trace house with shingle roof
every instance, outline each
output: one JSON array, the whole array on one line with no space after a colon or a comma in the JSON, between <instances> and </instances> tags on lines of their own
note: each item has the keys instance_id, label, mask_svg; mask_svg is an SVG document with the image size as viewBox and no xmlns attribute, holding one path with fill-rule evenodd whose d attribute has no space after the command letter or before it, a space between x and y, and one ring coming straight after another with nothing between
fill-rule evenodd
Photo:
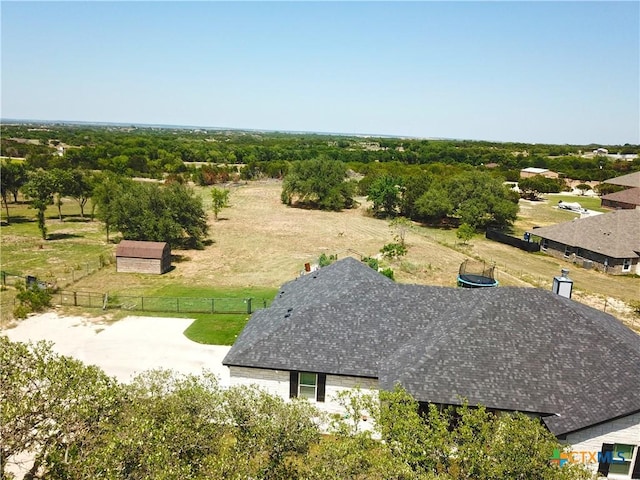
<instances>
[{"instance_id":1,"label":"house with shingle roof","mask_svg":"<svg viewBox=\"0 0 640 480\"><path fill-rule=\"evenodd\" d=\"M442 405L481 404L494 411L520 411L540 418L551 432L578 451L600 452L613 446L631 447L634 457L629 459L629 474L640 467L640 337L612 316L550 292L531 288L503 287L491 289L469 289L397 284L354 259L348 258L284 284L270 308L255 312L222 363L230 368L231 384L256 384L284 398L303 396L328 412L340 412L334 399L340 391L357 387L372 392L400 384L420 402Z\"/></svg>"},{"instance_id":2,"label":"house with shingle roof","mask_svg":"<svg viewBox=\"0 0 640 480\"><path fill-rule=\"evenodd\" d=\"M604 181L604 183L609 184L633 188L640 187L640 172L635 172L610 179Z\"/></svg>"},{"instance_id":3,"label":"house with shingle roof","mask_svg":"<svg viewBox=\"0 0 640 480\"><path fill-rule=\"evenodd\" d=\"M640 208L640 187L635 188L630 188L602 196L601 199L601 206L603 207L617 209L633 209Z\"/></svg>"},{"instance_id":4,"label":"house with shingle roof","mask_svg":"<svg viewBox=\"0 0 640 480\"><path fill-rule=\"evenodd\" d=\"M541 238L541 250L553 256L586 266L591 266L612 274L621 274L640 273L640 209L633 210L619 210L604 214L580 218L550 226L532 229L530 233Z\"/></svg>"}]
</instances>

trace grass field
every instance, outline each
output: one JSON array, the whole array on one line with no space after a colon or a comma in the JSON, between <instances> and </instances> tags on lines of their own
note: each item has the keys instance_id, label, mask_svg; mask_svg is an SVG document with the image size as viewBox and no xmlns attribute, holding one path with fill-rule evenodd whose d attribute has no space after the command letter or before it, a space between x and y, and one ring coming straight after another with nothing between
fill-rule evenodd
<instances>
[{"instance_id":1,"label":"grass field","mask_svg":"<svg viewBox=\"0 0 640 480\"><path fill-rule=\"evenodd\" d=\"M174 250L174 269L163 276L115 273L115 265L111 264L94 273L74 281L66 288L78 291L107 292L111 295L159 295L171 297L200 297L272 298L281 284L298 276L305 263L315 263L321 253L343 256L376 255L383 245L393 241L393 233L387 221L367 216L365 199L360 198L360 208L341 212L324 212L286 207L279 200L281 182L263 181L231 187L230 207L221 211L219 222L209 218L211 244L202 250ZM497 275L501 285L550 287L554 276L559 274L561 267L570 267L577 299L603 309L605 300L613 313L624 315L624 307L618 313L611 308L640 296L640 280L632 277L615 277L579 268L542 254L532 254L476 236L466 245L459 245L454 230L439 230L417 226L405 237L410 252L400 260L389 263L399 282L454 286L459 266L467 257L496 263ZM75 203L70 200L63 205L64 223L57 220L57 210L48 210L48 225L54 240L42 241L33 218L35 212L22 205L12 206L18 222L2 226L1 268L7 271L59 279L65 282L83 272L83 263L113 256L115 245L107 244L99 222L76 221L79 211ZM575 214L555 208L558 200L578 201L587 208L596 209L582 198L557 195L542 202L521 202L521 213L514 229L517 235L534 225L547 225L575 218ZM218 320L200 315L186 334L197 341L231 341L246 322L246 315L231 319L225 314ZM2 293L3 306L12 294L10 290ZM198 189L207 203L209 199L206 189Z\"/></svg>"}]
</instances>

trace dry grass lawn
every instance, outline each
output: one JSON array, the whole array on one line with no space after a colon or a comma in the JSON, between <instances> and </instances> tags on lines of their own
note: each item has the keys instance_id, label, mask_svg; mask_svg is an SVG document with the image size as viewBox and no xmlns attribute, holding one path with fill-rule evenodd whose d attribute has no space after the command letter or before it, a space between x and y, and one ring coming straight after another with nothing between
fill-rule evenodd
<instances>
[{"instance_id":1,"label":"dry grass lawn","mask_svg":"<svg viewBox=\"0 0 640 480\"><path fill-rule=\"evenodd\" d=\"M228 288L266 287L275 288L299 275L305 263L315 264L320 254L337 254L339 258L346 256L376 256L383 245L394 241L389 222L368 216L366 200L360 197L361 206L341 212L326 212L287 207L280 202L281 181L261 181L231 187L230 207L221 211L217 223L210 214L210 236L213 242L202 250L174 251L178 258L174 270L160 277L136 274L115 274L115 265L110 266L76 283L72 289L138 295L149 294L161 288L176 285L221 289ZM497 275L501 285L550 287L554 276L558 275L561 267L568 267L575 282L576 298L602 309L607 301L608 311L631 320L630 311L624 307L624 302L640 298L640 279L628 277L614 277L581 269L542 254L529 254L512 247L488 240L478 235L467 245L459 245L454 230L437 230L417 226L405 237L410 252L400 260L386 264L394 269L397 281L421 284L455 286L459 266L468 257L496 263ZM528 202L522 205L522 214L515 231L527 229L530 224L538 224L548 218L549 223L571 219L575 215L562 211L549 212L549 205ZM206 204L210 204L208 189L200 189Z\"/></svg>"}]
</instances>

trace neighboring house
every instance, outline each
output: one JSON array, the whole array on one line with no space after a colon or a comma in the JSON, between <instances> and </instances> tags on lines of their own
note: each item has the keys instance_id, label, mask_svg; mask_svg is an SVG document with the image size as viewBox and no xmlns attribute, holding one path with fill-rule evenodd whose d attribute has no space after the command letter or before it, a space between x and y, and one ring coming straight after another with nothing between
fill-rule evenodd
<instances>
[{"instance_id":1,"label":"neighboring house","mask_svg":"<svg viewBox=\"0 0 640 480\"><path fill-rule=\"evenodd\" d=\"M422 404L459 405L466 399L471 405L481 404L494 411L518 411L540 417L549 430L577 452L590 452L584 462L604 473L611 466L611 478L640 478L640 337L611 316L548 291L529 288L503 287L488 289L466 289L396 284L355 259L347 258L283 285L270 308L255 312L222 363L230 368L231 384L256 384L285 398L303 396L328 412L340 411L334 399L338 392L358 386L365 391L392 389L399 383ZM596 452L621 452L629 461L622 465L610 464Z\"/></svg>"},{"instance_id":2,"label":"neighboring house","mask_svg":"<svg viewBox=\"0 0 640 480\"><path fill-rule=\"evenodd\" d=\"M538 175L548 178L557 178L559 177L558 173L548 170L550 169L543 168L530 167L526 168L520 170L520 178L525 178L532 177Z\"/></svg>"},{"instance_id":3,"label":"neighboring house","mask_svg":"<svg viewBox=\"0 0 640 480\"><path fill-rule=\"evenodd\" d=\"M640 171L632 173L606 180L602 183L604 183L621 186L625 187L634 188L640 187Z\"/></svg>"},{"instance_id":4,"label":"neighboring house","mask_svg":"<svg viewBox=\"0 0 640 480\"><path fill-rule=\"evenodd\" d=\"M630 188L602 196L601 199L601 206L603 207L617 209L635 209L640 207L640 187L635 188Z\"/></svg>"},{"instance_id":5,"label":"neighboring house","mask_svg":"<svg viewBox=\"0 0 640 480\"><path fill-rule=\"evenodd\" d=\"M640 209L633 210L619 210L604 214L586 217L550 226L533 229L529 233L541 238L541 250L555 257L581 263L582 266L592 266L603 270L607 273L616 274L640 273Z\"/></svg>"},{"instance_id":6,"label":"neighboring house","mask_svg":"<svg viewBox=\"0 0 640 480\"><path fill-rule=\"evenodd\" d=\"M170 270L171 266L171 250L169 244L165 242L154 242L123 240L118 245L116 251L116 272L141 273L162 274Z\"/></svg>"}]
</instances>

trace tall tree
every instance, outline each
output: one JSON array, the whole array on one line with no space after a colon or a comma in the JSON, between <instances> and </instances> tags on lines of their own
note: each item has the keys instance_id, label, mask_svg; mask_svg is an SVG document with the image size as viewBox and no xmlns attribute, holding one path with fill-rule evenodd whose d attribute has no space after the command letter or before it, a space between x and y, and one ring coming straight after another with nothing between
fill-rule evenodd
<instances>
[{"instance_id":1,"label":"tall tree","mask_svg":"<svg viewBox=\"0 0 640 480\"><path fill-rule=\"evenodd\" d=\"M373 202L373 211L375 215L394 217L397 213L397 209L400 203L401 188L399 180L393 176L385 175L374 180L368 190L368 200Z\"/></svg>"},{"instance_id":2,"label":"tall tree","mask_svg":"<svg viewBox=\"0 0 640 480\"><path fill-rule=\"evenodd\" d=\"M104 172L94 176L92 180L93 205L97 210L97 216L104 224L106 232L106 241L109 242L109 236L113 225L117 217L117 200L123 192L132 184L131 180L117 175L110 172Z\"/></svg>"},{"instance_id":3,"label":"tall tree","mask_svg":"<svg viewBox=\"0 0 640 480\"><path fill-rule=\"evenodd\" d=\"M71 172L68 170L57 168L49 170L54 182L54 191L55 189L54 202L58 211L59 220L63 221L61 210L61 207L63 203L63 197L69 194L71 190L73 178Z\"/></svg>"},{"instance_id":4,"label":"tall tree","mask_svg":"<svg viewBox=\"0 0 640 480\"><path fill-rule=\"evenodd\" d=\"M14 197L14 202L17 202L17 195L19 190L25 183L27 181L26 170L23 163L12 162L10 159L0 162L0 195L5 206L7 223L10 223L10 217L8 205L8 199L9 193L12 193Z\"/></svg>"},{"instance_id":5,"label":"tall tree","mask_svg":"<svg viewBox=\"0 0 640 480\"><path fill-rule=\"evenodd\" d=\"M70 170L70 176L66 191L66 194L75 199L80 208L81 218L84 218L84 209L92 195L93 187L92 178L91 174L79 169Z\"/></svg>"},{"instance_id":6,"label":"tall tree","mask_svg":"<svg viewBox=\"0 0 640 480\"><path fill-rule=\"evenodd\" d=\"M38 227L44 240L47 240L47 233L45 213L48 206L53 204L53 197L56 190L56 179L50 172L43 170L39 170L30 172L28 181L23 187L23 191L26 196L30 198L31 207L37 209L37 215Z\"/></svg>"},{"instance_id":7,"label":"tall tree","mask_svg":"<svg viewBox=\"0 0 640 480\"><path fill-rule=\"evenodd\" d=\"M339 210L353 206L354 187L350 182L346 182L346 166L341 162L324 157L320 157L315 159L297 162L292 165L284 178L281 199L283 203L290 205L296 201L308 204L324 210Z\"/></svg>"},{"instance_id":8,"label":"tall tree","mask_svg":"<svg viewBox=\"0 0 640 480\"><path fill-rule=\"evenodd\" d=\"M208 230L202 199L190 188L177 182L166 186L128 181L120 183L116 197L105 196L101 190L95 197L103 219L109 220L109 225L122 233L125 239L168 242L174 246L193 247L200 248Z\"/></svg>"}]
</instances>

